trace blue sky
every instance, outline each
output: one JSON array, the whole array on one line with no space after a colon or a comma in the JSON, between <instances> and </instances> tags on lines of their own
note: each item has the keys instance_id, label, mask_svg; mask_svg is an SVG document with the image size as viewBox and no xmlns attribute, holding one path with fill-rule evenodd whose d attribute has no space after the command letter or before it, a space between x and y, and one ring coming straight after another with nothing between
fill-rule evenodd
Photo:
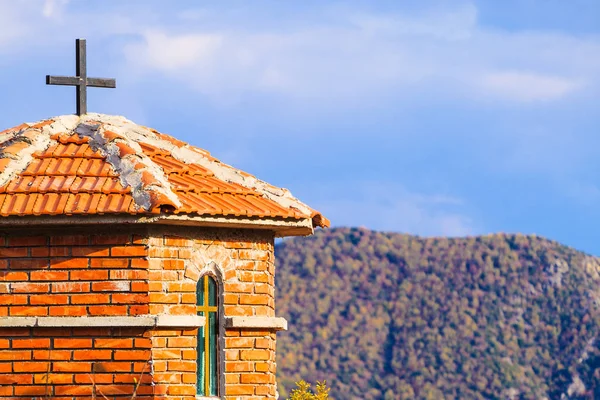
<instances>
[{"instance_id":1,"label":"blue sky","mask_svg":"<svg viewBox=\"0 0 600 400\"><path fill-rule=\"evenodd\" d=\"M600 112L600 2L595 0L447 1L377 1L329 2L231 1L227 2L155 1L0 0L0 127L7 128L21 123L74 112L74 88L44 86L45 74L68 75L74 74L74 38L88 38L88 75L117 78L117 90L89 89L89 111L122 115L211 151L216 157L276 185L283 186L331 219L334 226L357 226L423 235L457 236L503 232L535 233L600 256Z\"/></svg>"}]
</instances>

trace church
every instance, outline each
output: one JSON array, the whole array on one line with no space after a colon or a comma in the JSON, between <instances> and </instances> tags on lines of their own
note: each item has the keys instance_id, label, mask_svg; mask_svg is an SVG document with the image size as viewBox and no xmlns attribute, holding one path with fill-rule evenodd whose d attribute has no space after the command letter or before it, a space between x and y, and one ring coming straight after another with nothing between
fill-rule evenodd
<instances>
[{"instance_id":1,"label":"church","mask_svg":"<svg viewBox=\"0 0 600 400\"><path fill-rule=\"evenodd\" d=\"M0 399L162 399L175 400L210 399L245 400L276 399L276 333L287 328L287 321L275 313L275 277L274 240L279 237L311 235L317 227L329 227L328 219L286 191L215 159L206 151L122 117L87 112L87 87L115 87L115 80L87 77L85 69L85 40L77 40L77 72L75 77L47 76L47 83L77 86L77 113L19 125L0 132Z\"/></svg>"}]
</instances>

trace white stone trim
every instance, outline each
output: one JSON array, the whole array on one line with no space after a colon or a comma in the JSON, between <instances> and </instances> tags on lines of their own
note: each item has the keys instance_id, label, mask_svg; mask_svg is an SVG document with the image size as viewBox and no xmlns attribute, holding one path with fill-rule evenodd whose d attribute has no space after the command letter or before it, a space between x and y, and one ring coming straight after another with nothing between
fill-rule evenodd
<instances>
[{"instance_id":1,"label":"white stone trim","mask_svg":"<svg viewBox=\"0 0 600 400\"><path fill-rule=\"evenodd\" d=\"M160 315L156 317L156 327L190 327L194 328L202 326L205 324L205 317L197 315Z\"/></svg>"},{"instance_id":2,"label":"white stone trim","mask_svg":"<svg viewBox=\"0 0 600 400\"><path fill-rule=\"evenodd\" d=\"M272 317L252 316L247 317L225 317L225 328L250 328L274 330L278 331L281 330L287 330L287 320L281 317Z\"/></svg>"},{"instance_id":3,"label":"white stone trim","mask_svg":"<svg viewBox=\"0 0 600 400\"><path fill-rule=\"evenodd\" d=\"M145 327L149 328L158 327L198 327L204 325L205 317L194 315L187 316L157 315L144 315L140 316L110 316L88 317L0 317L0 327Z\"/></svg>"}]
</instances>

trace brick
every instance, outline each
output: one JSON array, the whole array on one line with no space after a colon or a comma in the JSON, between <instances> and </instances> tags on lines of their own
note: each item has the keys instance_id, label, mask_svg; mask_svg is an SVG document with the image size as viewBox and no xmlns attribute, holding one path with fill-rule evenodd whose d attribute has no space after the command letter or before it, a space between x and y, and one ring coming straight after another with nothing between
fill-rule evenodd
<instances>
[{"instance_id":1,"label":"brick","mask_svg":"<svg viewBox=\"0 0 600 400\"><path fill-rule=\"evenodd\" d=\"M194 361L172 360L174 361L168 361L167 364L167 369L170 371L180 371L195 372L196 370L196 362Z\"/></svg>"},{"instance_id":2,"label":"brick","mask_svg":"<svg viewBox=\"0 0 600 400\"><path fill-rule=\"evenodd\" d=\"M112 350L73 350L73 360L110 360L112 355Z\"/></svg>"},{"instance_id":3,"label":"brick","mask_svg":"<svg viewBox=\"0 0 600 400\"><path fill-rule=\"evenodd\" d=\"M262 373L256 373L254 374L250 373L246 373L248 374L241 374L241 383L248 384L262 384L275 383L273 382L272 381L272 375L270 375Z\"/></svg>"},{"instance_id":4,"label":"brick","mask_svg":"<svg viewBox=\"0 0 600 400\"><path fill-rule=\"evenodd\" d=\"M140 269L148 269L149 267L149 261L146 259L138 258L137 258L130 260L131 268Z\"/></svg>"},{"instance_id":5,"label":"brick","mask_svg":"<svg viewBox=\"0 0 600 400\"><path fill-rule=\"evenodd\" d=\"M197 342L196 338L192 337L171 337L167 339L167 347L190 347L195 348L197 344L196 342Z\"/></svg>"},{"instance_id":6,"label":"brick","mask_svg":"<svg viewBox=\"0 0 600 400\"><path fill-rule=\"evenodd\" d=\"M73 374L61 374L49 373L51 374L45 373L47 374L34 374L34 383L39 384L44 384L48 383L57 384L68 384L73 383Z\"/></svg>"},{"instance_id":7,"label":"brick","mask_svg":"<svg viewBox=\"0 0 600 400\"><path fill-rule=\"evenodd\" d=\"M25 348L29 349L38 348L48 348L50 345L50 338L26 339L22 339L12 339L12 347L16 349L21 349Z\"/></svg>"},{"instance_id":8,"label":"brick","mask_svg":"<svg viewBox=\"0 0 600 400\"><path fill-rule=\"evenodd\" d=\"M232 305L224 305L224 307L225 315L230 316L251 316L253 315L252 308L250 307L244 307Z\"/></svg>"},{"instance_id":9,"label":"brick","mask_svg":"<svg viewBox=\"0 0 600 400\"><path fill-rule=\"evenodd\" d=\"M99 306L88 306L87 308L90 316L106 316L117 315L121 316L124 315L128 315L128 311L126 306L104 305Z\"/></svg>"},{"instance_id":10,"label":"brick","mask_svg":"<svg viewBox=\"0 0 600 400\"><path fill-rule=\"evenodd\" d=\"M55 269L82 269L88 267L88 258L51 258L50 268Z\"/></svg>"},{"instance_id":11,"label":"brick","mask_svg":"<svg viewBox=\"0 0 600 400\"><path fill-rule=\"evenodd\" d=\"M254 389L255 385L245 385L239 384L241 385L230 385L226 387L225 392L226 390L226 395L230 396L249 395L253 395L254 393Z\"/></svg>"},{"instance_id":12,"label":"brick","mask_svg":"<svg viewBox=\"0 0 600 400\"><path fill-rule=\"evenodd\" d=\"M35 269L44 269L48 268L48 259L29 259L12 259L9 261L10 265L10 269L26 269L30 270Z\"/></svg>"},{"instance_id":13,"label":"brick","mask_svg":"<svg viewBox=\"0 0 600 400\"><path fill-rule=\"evenodd\" d=\"M89 237L85 235L70 235L66 236L50 236L50 246L66 246L81 245L85 245L89 244Z\"/></svg>"},{"instance_id":14,"label":"brick","mask_svg":"<svg viewBox=\"0 0 600 400\"><path fill-rule=\"evenodd\" d=\"M116 270L110 270L109 275L111 280L145 280L149 279L148 272L147 270L123 269L118 269Z\"/></svg>"},{"instance_id":15,"label":"brick","mask_svg":"<svg viewBox=\"0 0 600 400\"><path fill-rule=\"evenodd\" d=\"M29 275L27 272L21 271L6 271L8 272L3 272L0 277L0 280L5 281L11 282L20 281L25 281L29 280Z\"/></svg>"},{"instance_id":16,"label":"brick","mask_svg":"<svg viewBox=\"0 0 600 400\"><path fill-rule=\"evenodd\" d=\"M97 293L95 294L74 294L70 295L71 300L71 304L110 304L110 294L101 294Z\"/></svg>"},{"instance_id":17,"label":"brick","mask_svg":"<svg viewBox=\"0 0 600 400\"><path fill-rule=\"evenodd\" d=\"M101 292L107 291L128 292L130 289L130 281L109 281L107 282L93 282L91 286L92 291L103 291Z\"/></svg>"},{"instance_id":18,"label":"brick","mask_svg":"<svg viewBox=\"0 0 600 400\"><path fill-rule=\"evenodd\" d=\"M195 282L167 282L167 291L170 292L191 292L195 293L197 288L197 286Z\"/></svg>"},{"instance_id":19,"label":"brick","mask_svg":"<svg viewBox=\"0 0 600 400\"><path fill-rule=\"evenodd\" d=\"M254 370L254 363L252 362L245 361L243 362L229 362L225 363L225 371L228 372L250 372Z\"/></svg>"},{"instance_id":20,"label":"brick","mask_svg":"<svg viewBox=\"0 0 600 400\"><path fill-rule=\"evenodd\" d=\"M54 348L68 348L72 349L81 348L92 348L92 339L86 338L75 338L69 337L71 338L54 338Z\"/></svg>"},{"instance_id":21,"label":"brick","mask_svg":"<svg viewBox=\"0 0 600 400\"><path fill-rule=\"evenodd\" d=\"M32 376L28 374L7 374L3 375L0 375L0 385L7 384L31 384L33 381Z\"/></svg>"},{"instance_id":22,"label":"brick","mask_svg":"<svg viewBox=\"0 0 600 400\"><path fill-rule=\"evenodd\" d=\"M56 361L52 363L52 372L91 372L92 368L92 362L76 362L72 361L64 362L56 362Z\"/></svg>"},{"instance_id":23,"label":"brick","mask_svg":"<svg viewBox=\"0 0 600 400\"><path fill-rule=\"evenodd\" d=\"M193 240L189 239L187 239L177 236L171 236L165 235L164 238L164 245L169 246L184 247L188 247L193 245Z\"/></svg>"},{"instance_id":24,"label":"brick","mask_svg":"<svg viewBox=\"0 0 600 400\"><path fill-rule=\"evenodd\" d=\"M178 384L182 383L182 374L175 373L171 371L164 373L154 373L153 377L156 383L167 383Z\"/></svg>"},{"instance_id":25,"label":"brick","mask_svg":"<svg viewBox=\"0 0 600 400\"><path fill-rule=\"evenodd\" d=\"M154 359L181 359L182 354L182 350L168 349L154 349L152 353L153 360Z\"/></svg>"},{"instance_id":26,"label":"brick","mask_svg":"<svg viewBox=\"0 0 600 400\"><path fill-rule=\"evenodd\" d=\"M12 236L8 238L8 246L12 247L23 246L46 246L48 243L48 238L45 236Z\"/></svg>"},{"instance_id":27,"label":"brick","mask_svg":"<svg viewBox=\"0 0 600 400\"><path fill-rule=\"evenodd\" d=\"M115 304L142 304L148 302L148 294L112 294L112 302Z\"/></svg>"},{"instance_id":28,"label":"brick","mask_svg":"<svg viewBox=\"0 0 600 400\"><path fill-rule=\"evenodd\" d=\"M93 390L93 386L89 385L59 385L54 387L54 394L60 396L68 396L67 400L72 400L72 396L92 396L94 391ZM56 399L56 395L52 398Z\"/></svg>"},{"instance_id":29,"label":"brick","mask_svg":"<svg viewBox=\"0 0 600 400\"><path fill-rule=\"evenodd\" d=\"M38 306L10 306L9 309L9 316L44 316L48 315L48 307Z\"/></svg>"},{"instance_id":30,"label":"brick","mask_svg":"<svg viewBox=\"0 0 600 400\"><path fill-rule=\"evenodd\" d=\"M254 285L250 283L235 283L225 282L224 287L225 294L226 293L253 293Z\"/></svg>"},{"instance_id":31,"label":"brick","mask_svg":"<svg viewBox=\"0 0 600 400\"><path fill-rule=\"evenodd\" d=\"M109 249L105 247L73 247L71 250L72 256L77 257L105 257L109 256Z\"/></svg>"},{"instance_id":32,"label":"brick","mask_svg":"<svg viewBox=\"0 0 600 400\"><path fill-rule=\"evenodd\" d=\"M38 271L30 271L30 281L61 281L68 280L68 271L42 271L36 270Z\"/></svg>"},{"instance_id":33,"label":"brick","mask_svg":"<svg viewBox=\"0 0 600 400\"><path fill-rule=\"evenodd\" d=\"M131 292L148 292L149 288L149 286L148 282L136 281L132 282L131 283Z\"/></svg>"},{"instance_id":34,"label":"brick","mask_svg":"<svg viewBox=\"0 0 600 400\"><path fill-rule=\"evenodd\" d=\"M13 368L15 372L48 372L50 369L50 362L15 362Z\"/></svg>"},{"instance_id":35,"label":"brick","mask_svg":"<svg viewBox=\"0 0 600 400\"><path fill-rule=\"evenodd\" d=\"M90 282L60 282L58 283L51 283L51 292L56 293L84 293L90 291Z\"/></svg>"},{"instance_id":36,"label":"brick","mask_svg":"<svg viewBox=\"0 0 600 400\"><path fill-rule=\"evenodd\" d=\"M43 295L30 295L29 300L30 304L35 305L49 305L68 304L69 297L67 295L59 294L53 294L49 295L45 294Z\"/></svg>"},{"instance_id":37,"label":"brick","mask_svg":"<svg viewBox=\"0 0 600 400\"><path fill-rule=\"evenodd\" d=\"M182 270L185 268L185 264L183 260L174 259L171 259L167 260L163 260L162 265L163 269L168 270Z\"/></svg>"},{"instance_id":38,"label":"brick","mask_svg":"<svg viewBox=\"0 0 600 400\"><path fill-rule=\"evenodd\" d=\"M258 372L266 372L270 371L270 368L268 363L266 362L257 362L255 363L254 364L255 370Z\"/></svg>"},{"instance_id":39,"label":"brick","mask_svg":"<svg viewBox=\"0 0 600 400\"><path fill-rule=\"evenodd\" d=\"M91 377L93 377L94 383L99 385L106 384L111 384L113 381L114 375L111 373L100 374L96 373L91 376L88 374L81 374L77 373L73 375L75 384L76 383L89 385L91 382ZM101 386L96 389L104 388L104 386ZM100 391L97 392L100 393Z\"/></svg>"},{"instance_id":40,"label":"brick","mask_svg":"<svg viewBox=\"0 0 600 400\"><path fill-rule=\"evenodd\" d=\"M33 360L71 360L71 350L33 350Z\"/></svg>"},{"instance_id":41,"label":"brick","mask_svg":"<svg viewBox=\"0 0 600 400\"><path fill-rule=\"evenodd\" d=\"M135 338L134 341L134 347L137 348L149 348L152 346L151 339L147 338Z\"/></svg>"},{"instance_id":42,"label":"brick","mask_svg":"<svg viewBox=\"0 0 600 400\"><path fill-rule=\"evenodd\" d=\"M225 293L224 296L224 304L238 304L239 302L239 295L230 293Z\"/></svg>"},{"instance_id":43,"label":"brick","mask_svg":"<svg viewBox=\"0 0 600 400\"><path fill-rule=\"evenodd\" d=\"M20 248L0 248L0 258L21 257L27 257L28 255L28 248L24 247Z\"/></svg>"},{"instance_id":44,"label":"brick","mask_svg":"<svg viewBox=\"0 0 600 400\"><path fill-rule=\"evenodd\" d=\"M107 280L108 278L108 271L104 270L85 270L81 271L70 271L70 280L98 281Z\"/></svg>"},{"instance_id":45,"label":"brick","mask_svg":"<svg viewBox=\"0 0 600 400\"><path fill-rule=\"evenodd\" d=\"M241 350L240 353L240 359L243 360L269 360L271 355L270 351L264 350Z\"/></svg>"},{"instance_id":46,"label":"brick","mask_svg":"<svg viewBox=\"0 0 600 400\"><path fill-rule=\"evenodd\" d=\"M71 247L51 247L49 253L50 257L67 257L71 256Z\"/></svg>"},{"instance_id":47,"label":"brick","mask_svg":"<svg viewBox=\"0 0 600 400\"><path fill-rule=\"evenodd\" d=\"M32 355L32 351L30 350L13 350L5 351L7 350L4 350L0 351L0 360L22 361L27 360L31 360Z\"/></svg>"},{"instance_id":48,"label":"brick","mask_svg":"<svg viewBox=\"0 0 600 400\"><path fill-rule=\"evenodd\" d=\"M153 303L174 304L178 304L179 302L179 294L154 293L150 293L149 296L149 301Z\"/></svg>"},{"instance_id":49,"label":"brick","mask_svg":"<svg viewBox=\"0 0 600 400\"><path fill-rule=\"evenodd\" d=\"M46 247L32 247L34 248L30 248L30 256L33 257L49 257L50 255L50 248Z\"/></svg>"},{"instance_id":50,"label":"brick","mask_svg":"<svg viewBox=\"0 0 600 400\"><path fill-rule=\"evenodd\" d=\"M268 349L271 347L271 343L273 343L270 339L258 338L255 341L255 345L254 347L258 349Z\"/></svg>"},{"instance_id":51,"label":"brick","mask_svg":"<svg viewBox=\"0 0 600 400\"><path fill-rule=\"evenodd\" d=\"M147 250L145 246L120 246L116 247L112 247L110 250L111 257L141 257L147 255Z\"/></svg>"},{"instance_id":52,"label":"brick","mask_svg":"<svg viewBox=\"0 0 600 400\"><path fill-rule=\"evenodd\" d=\"M196 394L196 390L195 386L191 385L170 385L167 390L168 395L175 395L192 396Z\"/></svg>"},{"instance_id":53,"label":"brick","mask_svg":"<svg viewBox=\"0 0 600 400\"><path fill-rule=\"evenodd\" d=\"M130 260L126 258L92 258L90 261L90 268L129 268Z\"/></svg>"},{"instance_id":54,"label":"brick","mask_svg":"<svg viewBox=\"0 0 600 400\"><path fill-rule=\"evenodd\" d=\"M115 234L111 235L95 235L91 237L91 243L95 245L110 244L127 244L131 243L130 235L124 234Z\"/></svg>"},{"instance_id":55,"label":"brick","mask_svg":"<svg viewBox=\"0 0 600 400\"><path fill-rule=\"evenodd\" d=\"M14 387L14 394L17 396L47 396L51 394L51 388L47 386L43 386L37 385L33 386L25 385L19 385ZM33 379L32 380L27 383L32 383Z\"/></svg>"},{"instance_id":56,"label":"brick","mask_svg":"<svg viewBox=\"0 0 600 400\"><path fill-rule=\"evenodd\" d=\"M270 296L262 294L249 295L247 294L244 294L240 295L240 304L251 305L268 305L270 300Z\"/></svg>"},{"instance_id":57,"label":"brick","mask_svg":"<svg viewBox=\"0 0 600 400\"><path fill-rule=\"evenodd\" d=\"M94 340L94 348L129 348L133 347L133 338L98 338Z\"/></svg>"},{"instance_id":58,"label":"brick","mask_svg":"<svg viewBox=\"0 0 600 400\"><path fill-rule=\"evenodd\" d=\"M86 306L49 306L49 316L83 316L87 315Z\"/></svg>"},{"instance_id":59,"label":"brick","mask_svg":"<svg viewBox=\"0 0 600 400\"><path fill-rule=\"evenodd\" d=\"M110 361L112 362L101 362L95 363L93 368L95 372L101 372L99 373L106 372L110 373L119 372L132 372L132 362L116 362Z\"/></svg>"},{"instance_id":60,"label":"brick","mask_svg":"<svg viewBox=\"0 0 600 400\"><path fill-rule=\"evenodd\" d=\"M149 305L145 304L146 305L130 305L129 308L129 315L142 315L149 314Z\"/></svg>"},{"instance_id":61,"label":"brick","mask_svg":"<svg viewBox=\"0 0 600 400\"><path fill-rule=\"evenodd\" d=\"M48 293L50 290L50 283L24 283L18 282L11 284L11 291L14 293Z\"/></svg>"},{"instance_id":62,"label":"brick","mask_svg":"<svg viewBox=\"0 0 600 400\"><path fill-rule=\"evenodd\" d=\"M0 294L0 304L4 305L27 304L27 295L20 295L4 294Z\"/></svg>"},{"instance_id":63,"label":"brick","mask_svg":"<svg viewBox=\"0 0 600 400\"><path fill-rule=\"evenodd\" d=\"M225 340L225 344L226 348L250 348L254 347L254 338L236 337L232 338L226 338Z\"/></svg>"}]
</instances>

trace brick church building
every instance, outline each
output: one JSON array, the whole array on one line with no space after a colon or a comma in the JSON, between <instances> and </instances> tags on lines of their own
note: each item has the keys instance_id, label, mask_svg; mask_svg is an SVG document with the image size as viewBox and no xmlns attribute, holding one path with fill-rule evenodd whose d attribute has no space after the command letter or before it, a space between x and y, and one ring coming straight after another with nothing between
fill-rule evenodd
<instances>
[{"instance_id":1,"label":"brick church building","mask_svg":"<svg viewBox=\"0 0 600 400\"><path fill-rule=\"evenodd\" d=\"M207 152L121 117L83 113L22 125L0 132L0 399L132 399L190 399L228 399L253 400L277 398L276 373L276 332L287 328L287 321L276 316L274 296L274 241L275 237L310 235L316 227L327 227L328 220L284 190L218 161Z\"/></svg>"}]
</instances>

